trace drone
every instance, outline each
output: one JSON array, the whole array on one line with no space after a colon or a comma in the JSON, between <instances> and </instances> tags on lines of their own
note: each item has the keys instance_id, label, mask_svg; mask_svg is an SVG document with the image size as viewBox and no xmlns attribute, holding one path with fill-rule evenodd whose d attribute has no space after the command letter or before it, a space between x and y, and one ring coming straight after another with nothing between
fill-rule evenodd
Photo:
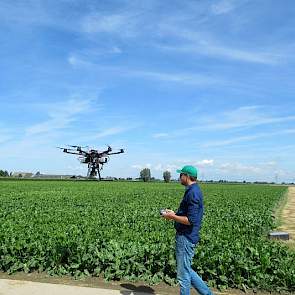
<instances>
[{"instance_id":1,"label":"drone","mask_svg":"<svg viewBox=\"0 0 295 295\"><path fill-rule=\"evenodd\" d=\"M86 164L88 164L88 170L87 177L90 178L96 178L97 174L100 180L102 180L101 175L101 173L100 173L102 169L104 164L106 164L109 160L109 156L111 155L124 153L124 149L120 149L117 151L113 151L113 150L109 145L106 150L102 151L94 150L96 149L91 149L87 146L67 145L71 148L56 147L60 149L65 153L71 154L78 155L78 159L81 163Z\"/></svg>"}]
</instances>

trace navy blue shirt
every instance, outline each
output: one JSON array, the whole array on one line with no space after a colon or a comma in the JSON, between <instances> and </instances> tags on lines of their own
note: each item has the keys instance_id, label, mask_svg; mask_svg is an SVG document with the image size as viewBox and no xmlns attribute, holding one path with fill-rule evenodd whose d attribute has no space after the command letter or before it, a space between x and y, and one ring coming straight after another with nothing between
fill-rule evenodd
<instances>
[{"instance_id":1,"label":"navy blue shirt","mask_svg":"<svg viewBox=\"0 0 295 295\"><path fill-rule=\"evenodd\" d=\"M182 200L178 209L175 215L182 216L187 216L190 223L190 225L186 225L175 221L174 226L178 234L182 234L186 236L193 244L197 244L199 240L199 233L201 226L204 211L203 200L203 196L200 188L197 183L190 184L192 185L187 186Z\"/></svg>"}]
</instances>

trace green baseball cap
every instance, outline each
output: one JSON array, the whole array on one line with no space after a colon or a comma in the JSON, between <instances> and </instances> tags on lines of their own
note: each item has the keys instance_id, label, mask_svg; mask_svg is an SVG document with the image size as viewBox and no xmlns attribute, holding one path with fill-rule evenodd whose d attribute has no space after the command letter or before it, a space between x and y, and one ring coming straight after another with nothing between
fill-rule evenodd
<instances>
[{"instance_id":1,"label":"green baseball cap","mask_svg":"<svg viewBox=\"0 0 295 295\"><path fill-rule=\"evenodd\" d=\"M177 173L181 173L186 174L193 177L197 177L197 170L194 166L188 165L185 166L181 169L176 170Z\"/></svg>"}]
</instances>

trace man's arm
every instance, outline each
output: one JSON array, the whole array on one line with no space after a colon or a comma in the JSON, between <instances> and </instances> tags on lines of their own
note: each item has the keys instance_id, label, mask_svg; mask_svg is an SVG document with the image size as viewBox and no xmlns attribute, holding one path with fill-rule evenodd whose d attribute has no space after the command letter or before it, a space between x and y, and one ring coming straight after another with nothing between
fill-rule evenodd
<instances>
[{"instance_id":1,"label":"man's arm","mask_svg":"<svg viewBox=\"0 0 295 295\"><path fill-rule=\"evenodd\" d=\"M181 224L190 225L190 223L187 216L181 216L175 215L174 218L175 221L181 223Z\"/></svg>"},{"instance_id":2,"label":"man's arm","mask_svg":"<svg viewBox=\"0 0 295 295\"><path fill-rule=\"evenodd\" d=\"M174 211L170 210L166 210L166 212L167 213L163 214L163 218L171 220L173 220L182 224L189 225L190 225L190 223L187 216L180 216L176 215Z\"/></svg>"},{"instance_id":3,"label":"man's arm","mask_svg":"<svg viewBox=\"0 0 295 295\"><path fill-rule=\"evenodd\" d=\"M197 212L199 211L200 205L200 200L193 195L194 194L189 194L188 197L188 210L187 217L190 224L197 225L198 221Z\"/></svg>"}]
</instances>

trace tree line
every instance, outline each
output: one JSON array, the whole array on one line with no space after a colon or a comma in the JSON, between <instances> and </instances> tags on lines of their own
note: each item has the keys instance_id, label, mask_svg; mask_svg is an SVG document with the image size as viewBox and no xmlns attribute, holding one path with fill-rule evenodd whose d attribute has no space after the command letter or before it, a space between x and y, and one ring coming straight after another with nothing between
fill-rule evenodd
<instances>
[{"instance_id":1,"label":"tree line","mask_svg":"<svg viewBox=\"0 0 295 295\"><path fill-rule=\"evenodd\" d=\"M145 182L147 182L151 180L152 180L151 173L150 169L149 168L145 168L140 171L140 179L141 179ZM165 182L170 182L171 178L171 173L168 171L164 171L163 174L163 178Z\"/></svg>"},{"instance_id":2,"label":"tree line","mask_svg":"<svg viewBox=\"0 0 295 295\"><path fill-rule=\"evenodd\" d=\"M0 177L7 177L11 176L11 172L9 175L9 172L5 170L4 172L4 170L0 170Z\"/></svg>"},{"instance_id":3,"label":"tree line","mask_svg":"<svg viewBox=\"0 0 295 295\"><path fill-rule=\"evenodd\" d=\"M140 179L146 182L150 181L154 179L151 175L151 172L149 168L145 168L140 171ZM163 174L163 178L165 182L170 182L171 178L171 173L168 171L164 171ZM7 177L12 176L12 173L7 172L9 171L0 170L0 177ZM39 172L37 172L36 175L41 173ZM21 173L19 176L20 177L22 177Z\"/></svg>"}]
</instances>

